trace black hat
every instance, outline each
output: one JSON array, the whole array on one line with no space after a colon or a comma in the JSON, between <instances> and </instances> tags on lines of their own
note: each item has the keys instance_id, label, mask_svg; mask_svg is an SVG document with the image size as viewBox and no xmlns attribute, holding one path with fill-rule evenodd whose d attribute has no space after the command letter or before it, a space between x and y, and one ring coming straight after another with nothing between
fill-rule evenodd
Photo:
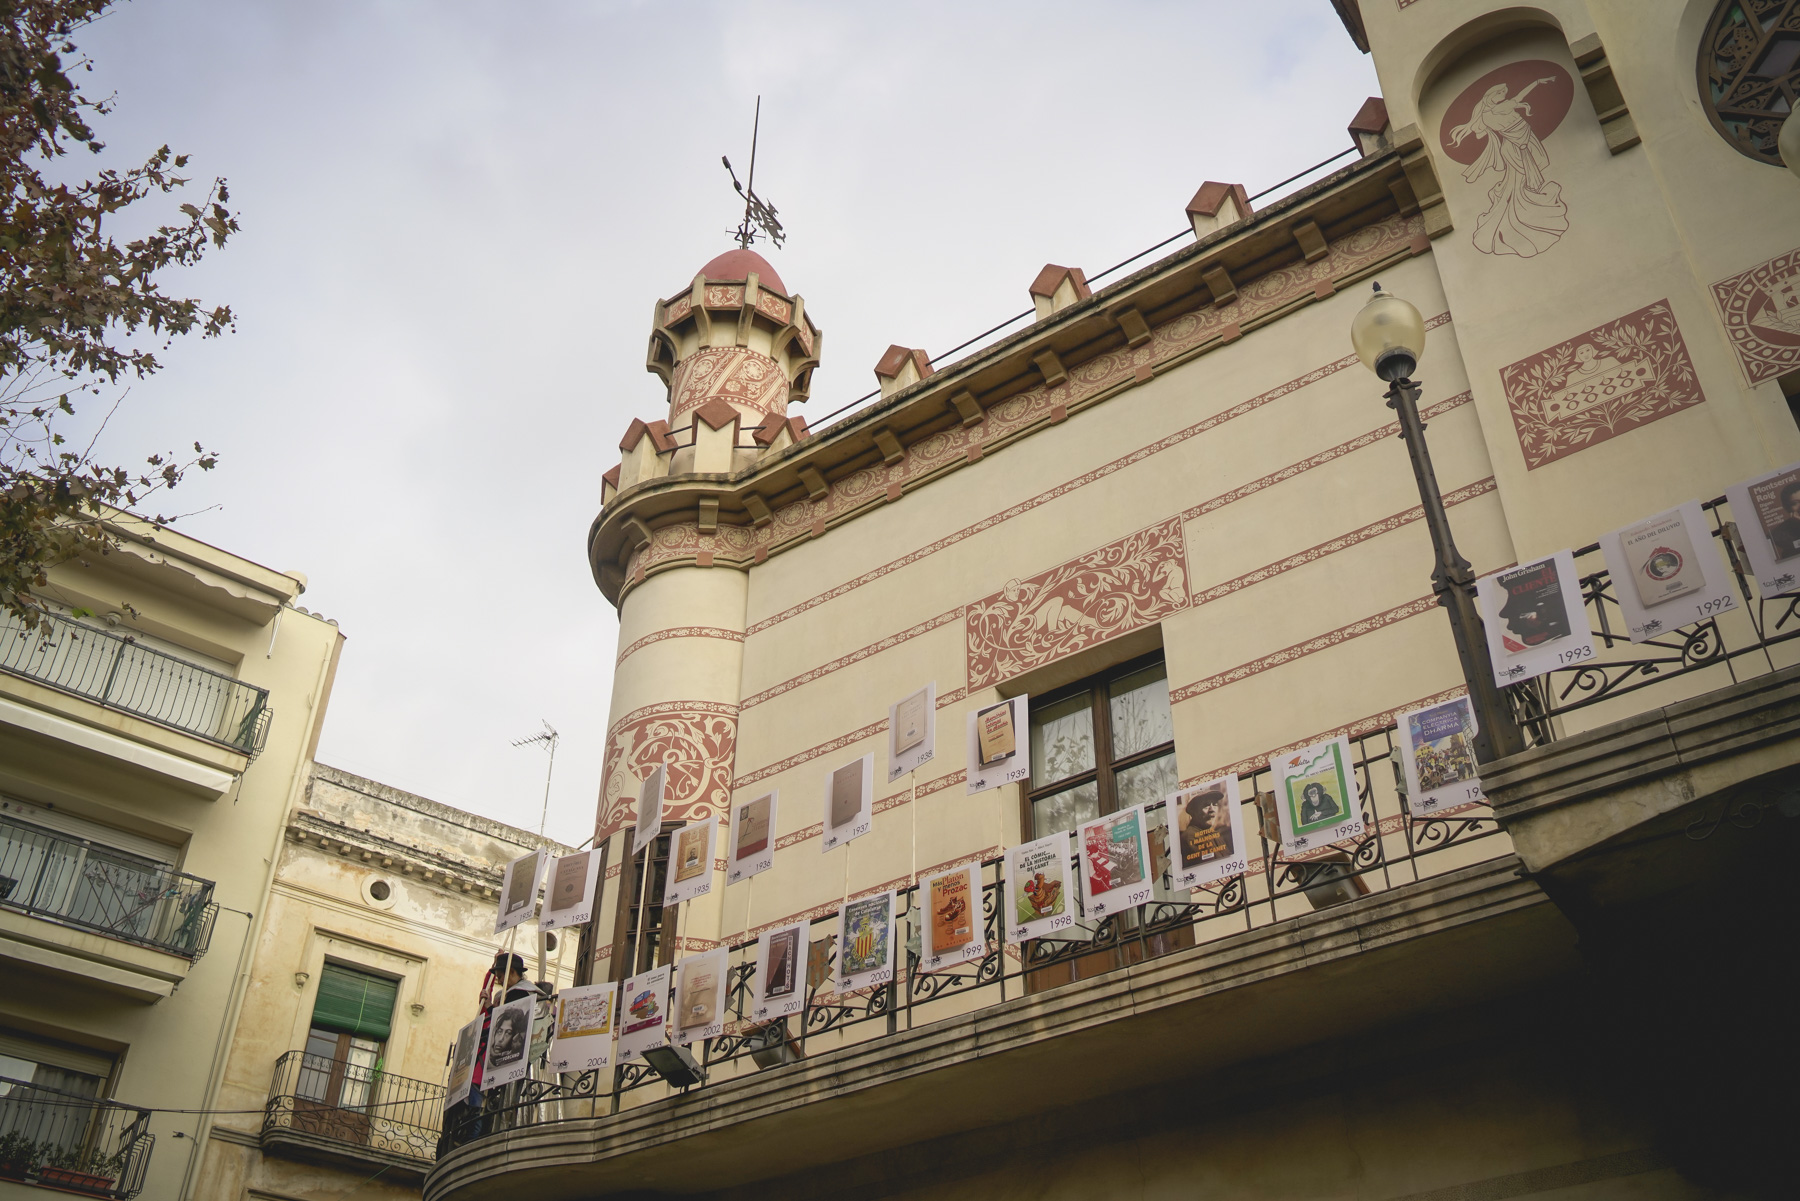
<instances>
[{"instance_id":1,"label":"black hat","mask_svg":"<svg viewBox=\"0 0 1800 1201\"><path fill-rule=\"evenodd\" d=\"M510 970L517 973L522 977L525 973L525 965L523 957L516 953L501 952L496 953L493 965L492 971L495 976L501 976L509 969L508 962L510 958Z\"/></svg>"}]
</instances>

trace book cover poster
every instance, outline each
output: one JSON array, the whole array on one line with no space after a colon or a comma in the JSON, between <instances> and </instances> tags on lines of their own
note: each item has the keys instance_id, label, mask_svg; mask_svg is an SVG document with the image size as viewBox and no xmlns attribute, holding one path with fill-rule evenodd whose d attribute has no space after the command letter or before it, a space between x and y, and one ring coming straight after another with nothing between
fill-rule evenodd
<instances>
[{"instance_id":1,"label":"book cover poster","mask_svg":"<svg viewBox=\"0 0 1800 1201\"><path fill-rule=\"evenodd\" d=\"M617 983L610 982L564 989L557 994L554 1034L548 1057L548 1067L555 1072L578 1072L611 1066L616 1020Z\"/></svg>"},{"instance_id":2,"label":"book cover poster","mask_svg":"<svg viewBox=\"0 0 1800 1201\"><path fill-rule=\"evenodd\" d=\"M920 971L931 972L982 959L986 955L985 921L981 867L978 861L921 879L918 894L925 908L921 928Z\"/></svg>"},{"instance_id":3,"label":"book cover poster","mask_svg":"<svg viewBox=\"0 0 1800 1201\"><path fill-rule=\"evenodd\" d=\"M824 826L821 850L827 852L866 834L872 830L873 754L871 753L829 771L825 778Z\"/></svg>"},{"instance_id":4,"label":"book cover poster","mask_svg":"<svg viewBox=\"0 0 1800 1201\"><path fill-rule=\"evenodd\" d=\"M544 908L539 920L540 928L548 930L581 924L591 920L601 863L601 852L590 849L551 860L547 876L548 886Z\"/></svg>"},{"instance_id":5,"label":"book cover poster","mask_svg":"<svg viewBox=\"0 0 1800 1201\"><path fill-rule=\"evenodd\" d=\"M890 784L903 775L916 770L934 758L936 731L936 685L934 681L889 707L888 765L886 779Z\"/></svg>"},{"instance_id":6,"label":"book cover poster","mask_svg":"<svg viewBox=\"0 0 1800 1201\"><path fill-rule=\"evenodd\" d=\"M1237 774L1233 773L1169 795L1166 802L1171 850L1171 886L1175 889L1189 889L1243 874L1248 861L1239 784Z\"/></svg>"},{"instance_id":7,"label":"book cover poster","mask_svg":"<svg viewBox=\"0 0 1800 1201\"><path fill-rule=\"evenodd\" d=\"M752 877L772 867L774 852L774 834L778 795L774 790L737 806L732 827L731 853L727 875L727 886Z\"/></svg>"},{"instance_id":8,"label":"book cover poster","mask_svg":"<svg viewBox=\"0 0 1800 1201\"><path fill-rule=\"evenodd\" d=\"M670 860L665 879L664 905L674 905L710 893L714 879L715 849L719 822L716 816L686 826L675 832L671 840Z\"/></svg>"},{"instance_id":9,"label":"book cover poster","mask_svg":"<svg viewBox=\"0 0 1800 1201\"><path fill-rule=\"evenodd\" d=\"M663 818L666 783L666 766L659 763L641 783L633 832L631 851L633 857L655 841L660 831Z\"/></svg>"},{"instance_id":10,"label":"book cover poster","mask_svg":"<svg viewBox=\"0 0 1800 1201\"><path fill-rule=\"evenodd\" d=\"M1463 695L1445 703L1401 714L1397 720L1407 792L1408 809L1415 818L1452 814L1485 802L1478 774L1473 741L1479 727L1469 698Z\"/></svg>"},{"instance_id":11,"label":"book cover poster","mask_svg":"<svg viewBox=\"0 0 1800 1201\"><path fill-rule=\"evenodd\" d=\"M482 1019L477 1017L460 1029L452 1048L444 1102L445 1111L466 1099L470 1091L476 1057L479 1047Z\"/></svg>"},{"instance_id":12,"label":"book cover poster","mask_svg":"<svg viewBox=\"0 0 1800 1201\"><path fill-rule=\"evenodd\" d=\"M482 1087L485 1092L524 1078L529 1072L533 1012L537 1001L528 997L496 1007L491 1011L486 1063L484 1067Z\"/></svg>"},{"instance_id":13,"label":"book cover poster","mask_svg":"<svg viewBox=\"0 0 1800 1201\"><path fill-rule=\"evenodd\" d=\"M1726 495L1760 592L1766 600L1800 591L1800 462L1727 488Z\"/></svg>"},{"instance_id":14,"label":"book cover poster","mask_svg":"<svg viewBox=\"0 0 1800 1201\"><path fill-rule=\"evenodd\" d=\"M1004 858L1005 897L1003 918L1006 938L1015 943L1074 930L1076 922L1074 901L1070 891L1072 850L1070 832L1061 831L1006 850Z\"/></svg>"},{"instance_id":15,"label":"book cover poster","mask_svg":"<svg viewBox=\"0 0 1800 1201\"><path fill-rule=\"evenodd\" d=\"M1144 807L1140 804L1080 825L1076 835L1080 854L1084 912L1089 919L1100 918L1149 902L1153 891Z\"/></svg>"},{"instance_id":16,"label":"book cover poster","mask_svg":"<svg viewBox=\"0 0 1800 1201\"><path fill-rule=\"evenodd\" d=\"M1276 810L1283 851L1291 855L1316 850L1331 843L1361 837L1365 831L1354 770L1354 760L1347 738L1341 736L1270 760L1276 787Z\"/></svg>"},{"instance_id":17,"label":"book cover poster","mask_svg":"<svg viewBox=\"0 0 1800 1201\"><path fill-rule=\"evenodd\" d=\"M873 985L884 984L892 980L895 951L893 935L895 892L890 890L873 896L852 901L843 909L840 920L839 947L835 991L841 995Z\"/></svg>"},{"instance_id":18,"label":"book cover poster","mask_svg":"<svg viewBox=\"0 0 1800 1201\"><path fill-rule=\"evenodd\" d=\"M757 949L753 1020L762 1023L801 1012L805 1005L807 985L802 976L803 965L806 961L810 923L800 922L765 932L760 936Z\"/></svg>"},{"instance_id":19,"label":"book cover poster","mask_svg":"<svg viewBox=\"0 0 1800 1201\"><path fill-rule=\"evenodd\" d=\"M1561 668L1572 667L1595 659L1595 649L1571 550L1562 550L1551 556L1482 577L1477 583L1477 593L1497 684L1504 687Z\"/></svg>"},{"instance_id":20,"label":"book cover poster","mask_svg":"<svg viewBox=\"0 0 1800 1201\"><path fill-rule=\"evenodd\" d=\"M511 929L534 916L544 851L540 848L517 858L508 863L504 871L500 900L496 915L496 934Z\"/></svg>"},{"instance_id":21,"label":"book cover poster","mask_svg":"<svg viewBox=\"0 0 1800 1201\"><path fill-rule=\"evenodd\" d=\"M677 967L675 1022L675 1043L684 1044L722 1036L726 1014L726 991L729 974L729 947L722 946L709 951L683 958Z\"/></svg>"},{"instance_id":22,"label":"book cover poster","mask_svg":"<svg viewBox=\"0 0 1800 1201\"><path fill-rule=\"evenodd\" d=\"M1029 702L1028 696L1018 696L995 704L977 708L967 717L967 794L971 795L1026 779L1030 772L1028 744L1024 734Z\"/></svg>"},{"instance_id":23,"label":"book cover poster","mask_svg":"<svg viewBox=\"0 0 1800 1201\"><path fill-rule=\"evenodd\" d=\"M667 1024L669 1013L669 997L672 967L665 965L629 978L621 986L619 1003L619 1034L617 1052L622 1063L642 1056L644 1051L668 1045Z\"/></svg>"},{"instance_id":24,"label":"book cover poster","mask_svg":"<svg viewBox=\"0 0 1800 1201\"><path fill-rule=\"evenodd\" d=\"M1700 502L1692 501L1599 538L1612 582L1612 588L1632 642L1646 642L1679 627L1699 622L1737 607L1736 590Z\"/></svg>"}]
</instances>

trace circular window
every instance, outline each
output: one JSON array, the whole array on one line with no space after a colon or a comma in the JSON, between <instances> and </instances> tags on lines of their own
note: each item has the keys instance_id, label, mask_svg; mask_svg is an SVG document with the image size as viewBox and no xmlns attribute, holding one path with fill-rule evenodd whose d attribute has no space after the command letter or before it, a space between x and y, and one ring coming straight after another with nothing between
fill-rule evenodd
<instances>
[{"instance_id":1,"label":"circular window","mask_svg":"<svg viewBox=\"0 0 1800 1201\"><path fill-rule=\"evenodd\" d=\"M1698 80L1701 99L1714 126L1729 143L1746 156L1773 166L1783 165L1775 144L1782 125L1794 107L1800 107L1800 7L1791 0L1721 0L1707 25L1699 47Z\"/></svg>"},{"instance_id":2,"label":"circular window","mask_svg":"<svg viewBox=\"0 0 1800 1201\"><path fill-rule=\"evenodd\" d=\"M361 885L361 894L366 904L375 909L384 910L392 909L395 903L394 886L389 880L377 878L365 878Z\"/></svg>"},{"instance_id":3,"label":"circular window","mask_svg":"<svg viewBox=\"0 0 1800 1201\"><path fill-rule=\"evenodd\" d=\"M375 900L386 901L391 895L391 886L385 880L378 880L371 883L369 893Z\"/></svg>"},{"instance_id":4,"label":"circular window","mask_svg":"<svg viewBox=\"0 0 1800 1201\"><path fill-rule=\"evenodd\" d=\"M544 936L545 942L545 948L547 952L554 952L557 948L558 944L556 935L552 932L545 932Z\"/></svg>"}]
</instances>

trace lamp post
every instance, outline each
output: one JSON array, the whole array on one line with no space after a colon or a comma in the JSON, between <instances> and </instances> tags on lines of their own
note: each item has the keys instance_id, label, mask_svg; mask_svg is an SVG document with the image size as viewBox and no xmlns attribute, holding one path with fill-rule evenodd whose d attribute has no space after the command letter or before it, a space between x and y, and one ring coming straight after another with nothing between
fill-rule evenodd
<instances>
[{"instance_id":1,"label":"lamp post","mask_svg":"<svg viewBox=\"0 0 1800 1201\"><path fill-rule=\"evenodd\" d=\"M1357 355L1377 376L1388 383L1387 403L1399 416L1401 436L1406 443L1436 557L1432 578L1433 590L1448 616L1478 728L1474 743L1477 760L1484 763L1525 750L1525 739L1496 683L1475 599L1475 577L1470 564L1457 550L1430 459L1417 404L1421 389L1411 377L1425 346L1425 324L1417 308L1391 293L1383 292L1377 282L1374 293L1352 322L1351 337Z\"/></svg>"}]
</instances>

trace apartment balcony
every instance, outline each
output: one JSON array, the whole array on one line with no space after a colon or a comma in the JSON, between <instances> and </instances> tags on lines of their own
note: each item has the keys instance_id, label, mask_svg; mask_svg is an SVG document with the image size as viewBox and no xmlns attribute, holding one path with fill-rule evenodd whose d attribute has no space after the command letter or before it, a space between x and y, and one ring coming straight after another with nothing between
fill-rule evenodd
<instances>
[{"instance_id":1,"label":"apartment balcony","mask_svg":"<svg viewBox=\"0 0 1800 1201\"><path fill-rule=\"evenodd\" d=\"M365 1171L376 1170L389 1182L421 1181L436 1155L445 1092L442 1085L389 1074L376 1067L295 1051L278 1058L260 1135L263 1152L292 1159Z\"/></svg>"},{"instance_id":2,"label":"apartment balcony","mask_svg":"<svg viewBox=\"0 0 1800 1201\"><path fill-rule=\"evenodd\" d=\"M0 1077L0 1181L10 1180L80 1195L124 1199L136 1197L142 1189L155 1137L148 1132L151 1111L32 1085Z\"/></svg>"}]
</instances>

